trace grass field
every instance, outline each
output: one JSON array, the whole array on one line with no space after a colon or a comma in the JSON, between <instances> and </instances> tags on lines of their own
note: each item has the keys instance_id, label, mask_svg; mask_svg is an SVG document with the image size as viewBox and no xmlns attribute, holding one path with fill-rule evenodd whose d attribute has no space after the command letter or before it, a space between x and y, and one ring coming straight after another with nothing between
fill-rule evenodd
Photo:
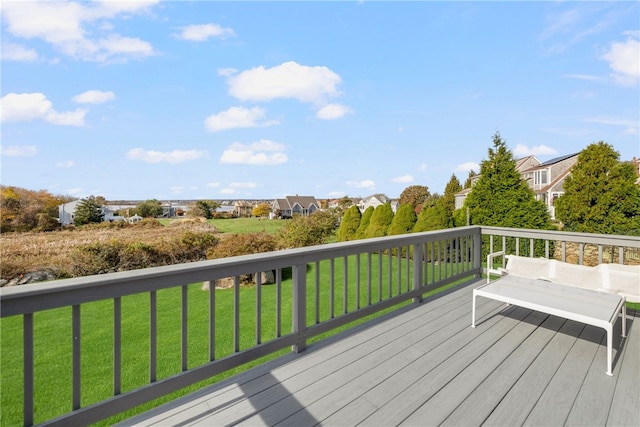
<instances>
[{"instance_id":1,"label":"grass field","mask_svg":"<svg viewBox=\"0 0 640 427\"><path fill-rule=\"evenodd\" d=\"M41 422L71 410L71 308L65 308L38 313L34 316L35 328L35 422ZM113 364L113 302L109 300L82 305L82 406L87 405L110 397L112 392ZM123 392L147 384L149 368L149 295L142 294L122 298L122 386ZM9 426L22 424L22 320L19 316L2 319L0 325L1 407L1 426ZM180 317L181 297L180 288L158 291L158 346L157 379L180 373ZM188 286L189 317L188 322L188 367L192 368L208 362L208 293L197 283ZM220 290L216 291L216 359L233 353L233 289ZM240 346L242 350L255 345L256 287L241 287L241 321ZM262 343L276 338L275 304L276 300L275 285L261 287L262 297ZM354 286L348 288L347 311L355 311L357 298L363 307L370 298L374 302L378 300L378 279L374 276L370 297L366 284L365 257L361 257L361 284L358 297ZM328 261L320 264L320 320L331 318L330 308L329 269ZM334 317L344 312L343 288L344 276L343 263L337 262L334 271ZM284 278L282 286L282 333L287 334L291 326L291 278ZM206 385L198 384L128 412L105 422L107 424L123 419ZM315 264L308 269L308 325L315 323ZM385 266L383 270L381 299L389 298L388 273ZM348 264L348 283L355 284L355 258L350 258ZM212 383L261 362L256 360L247 366L210 379L207 383ZM391 295L397 295L397 263L394 261L391 272L393 285ZM377 257L373 257L373 273L377 272ZM399 266L405 276L405 264Z\"/></svg>"},{"instance_id":2,"label":"grass field","mask_svg":"<svg viewBox=\"0 0 640 427\"><path fill-rule=\"evenodd\" d=\"M268 220L270 219L252 217L252 218L211 219L206 222L213 225L216 229L218 231L222 233L252 233L257 232L276 233L285 225L287 220L278 219ZM181 219L170 219L168 220L160 220L160 222L166 225L177 222L184 221Z\"/></svg>"}]
</instances>

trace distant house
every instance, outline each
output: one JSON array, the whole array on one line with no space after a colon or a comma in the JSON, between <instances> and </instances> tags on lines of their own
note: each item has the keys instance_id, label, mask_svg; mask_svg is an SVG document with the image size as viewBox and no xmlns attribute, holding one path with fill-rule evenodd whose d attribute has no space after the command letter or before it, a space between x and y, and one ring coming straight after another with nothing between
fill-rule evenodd
<instances>
[{"instance_id":1,"label":"distant house","mask_svg":"<svg viewBox=\"0 0 640 427\"><path fill-rule=\"evenodd\" d=\"M320 205L314 196L287 196L283 199L275 199L272 203L272 211L278 216L284 218L291 218L295 214L306 216L310 215L320 209Z\"/></svg>"},{"instance_id":2,"label":"distant house","mask_svg":"<svg viewBox=\"0 0 640 427\"><path fill-rule=\"evenodd\" d=\"M75 214L78 204L83 201L79 199L58 206L59 211L58 222L63 226L75 224ZM114 211L105 206L101 207L101 211L103 215L103 221L108 221L110 222L122 220L125 218L117 215L116 216Z\"/></svg>"},{"instance_id":3,"label":"distant house","mask_svg":"<svg viewBox=\"0 0 640 427\"><path fill-rule=\"evenodd\" d=\"M577 161L578 153L575 153L555 158L541 163L536 157L530 156L516 160L516 170L521 173L521 178L526 181L529 186L535 193L538 200L542 200L548 208L552 218L555 219L555 214L553 205L554 201L564 193L563 185L564 181ZM467 188L455 194L455 209L461 209L467 196L472 190L474 185L479 179L481 175L477 175L472 178L471 184L471 188Z\"/></svg>"},{"instance_id":4,"label":"distant house","mask_svg":"<svg viewBox=\"0 0 640 427\"><path fill-rule=\"evenodd\" d=\"M250 202L243 200L239 200L234 203L234 215L238 217L252 217L252 211L255 206Z\"/></svg>"},{"instance_id":5,"label":"distant house","mask_svg":"<svg viewBox=\"0 0 640 427\"><path fill-rule=\"evenodd\" d=\"M398 205L398 200L393 200L383 194L375 194L370 196L363 198L357 204L361 212L363 213L370 207L376 208L386 203L390 204L393 212L396 213Z\"/></svg>"},{"instance_id":6,"label":"distant house","mask_svg":"<svg viewBox=\"0 0 640 427\"><path fill-rule=\"evenodd\" d=\"M537 199L543 201L548 208L552 218L555 219L555 212L553 204L557 198L564 194L564 190L563 185L566 178L570 173L571 169L575 166L579 153L554 158L522 172L523 180L524 178L535 193Z\"/></svg>"}]
</instances>

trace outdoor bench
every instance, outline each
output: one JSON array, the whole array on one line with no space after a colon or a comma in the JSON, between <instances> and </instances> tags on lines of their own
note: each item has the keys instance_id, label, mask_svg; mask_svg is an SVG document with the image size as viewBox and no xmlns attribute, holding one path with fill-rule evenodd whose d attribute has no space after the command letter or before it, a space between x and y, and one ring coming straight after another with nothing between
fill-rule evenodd
<instances>
[{"instance_id":1,"label":"outdoor bench","mask_svg":"<svg viewBox=\"0 0 640 427\"><path fill-rule=\"evenodd\" d=\"M561 317L605 329L607 336L607 375L612 375L612 366L613 328L619 315L622 315L622 336L626 337L626 300L628 294L632 301L640 301L640 266L637 271L631 266L607 265L603 268L597 267L578 266L553 260L513 256L507 256L508 261L506 267L498 270L492 268L493 257L505 254L500 252L488 256L488 283L473 290L472 327L476 327L476 298L480 296ZM490 273L506 275L492 282L489 277Z\"/></svg>"}]
</instances>

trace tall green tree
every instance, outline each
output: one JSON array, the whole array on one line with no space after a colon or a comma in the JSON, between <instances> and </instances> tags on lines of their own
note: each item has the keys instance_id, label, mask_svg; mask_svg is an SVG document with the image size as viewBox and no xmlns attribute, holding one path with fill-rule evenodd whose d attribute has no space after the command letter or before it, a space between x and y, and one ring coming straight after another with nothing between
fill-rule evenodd
<instances>
[{"instance_id":1,"label":"tall green tree","mask_svg":"<svg viewBox=\"0 0 640 427\"><path fill-rule=\"evenodd\" d=\"M441 200L442 202L442 206L445 212L446 216L446 228L450 228L455 226L454 222L455 202L455 194L461 191L462 187L458 179L453 173L448 183L446 184L444 193Z\"/></svg>"},{"instance_id":2,"label":"tall green tree","mask_svg":"<svg viewBox=\"0 0 640 427\"><path fill-rule=\"evenodd\" d=\"M477 176L477 173L473 170L469 170L468 175L463 186L463 189L471 188L472 186L472 184L473 178Z\"/></svg>"},{"instance_id":3,"label":"tall green tree","mask_svg":"<svg viewBox=\"0 0 640 427\"><path fill-rule=\"evenodd\" d=\"M430 195L428 187L420 185L413 185L404 189L399 198L399 204L402 205L408 204L412 205L415 211L419 212L423 204L427 199Z\"/></svg>"},{"instance_id":4,"label":"tall green tree","mask_svg":"<svg viewBox=\"0 0 640 427\"><path fill-rule=\"evenodd\" d=\"M365 238L383 237L387 235L387 231L394 218L393 211L389 203L385 203L385 204L377 206L372 214L370 222L365 232Z\"/></svg>"},{"instance_id":5,"label":"tall green tree","mask_svg":"<svg viewBox=\"0 0 640 427\"><path fill-rule=\"evenodd\" d=\"M361 219L360 224L356 232L356 239L362 239L366 238L366 231L370 223L371 219L375 209L371 206L369 206L362 215Z\"/></svg>"},{"instance_id":6,"label":"tall green tree","mask_svg":"<svg viewBox=\"0 0 640 427\"><path fill-rule=\"evenodd\" d=\"M357 206L354 205L347 209L341 220L340 225L337 232L337 241L348 241L357 239L356 235L362 216L361 212Z\"/></svg>"},{"instance_id":7,"label":"tall green tree","mask_svg":"<svg viewBox=\"0 0 640 427\"><path fill-rule=\"evenodd\" d=\"M392 221L387 231L387 235L396 235L411 233L416 222L417 218L413 205L409 204L400 205L396 213L393 217Z\"/></svg>"},{"instance_id":8,"label":"tall green tree","mask_svg":"<svg viewBox=\"0 0 640 427\"><path fill-rule=\"evenodd\" d=\"M92 223L99 223L103 221L104 215L101 204L99 203L97 198L93 196L90 196L81 200L76 207L76 210L74 216L74 223L77 225L82 225Z\"/></svg>"},{"instance_id":9,"label":"tall green tree","mask_svg":"<svg viewBox=\"0 0 640 427\"><path fill-rule=\"evenodd\" d=\"M425 206L418 216L418 217L413 229L414 232L422 232L442 229L449 228L449 219L443 201L443 197L440 197L433 202Z\"/></svg>"},{"instance_id":10,"label":"tall green tree","mask_svg":"<svg viewBox=\"0 0 640 427\"><path fill-rule=\"evenodd\" d=\"M579 154L577 162L564 182L565 193L554 203L556 218L563 222L566 230L573 231L608 234L640 235L640 187L635 184L636 177L633 164L619 161L619 153L609 144L601 141L589 145Z\"/></svg>"},{"instance_id":11,"label":"tall green tree","mask_svg":"<svg viewBox=\"0 0 640 427\"><path fill-rule=\"evenodd\" d=\"M482 161L480 177L465 200L465 207L469 208L472 225L478 225L497 226L519 228L546 229L550 228L550 214L542 201L536 200L535 195L516 169L516 163L512 153L507 147L506 142L502 140L500 134L496 133L493 138L493 147L488 149L488 159Z\"/></svg>"},{"instance_id":12,"label":"tall green tree","mask_svg":"<svg viewBox=\"0 0 640 427\"><path fill-rule=\"evenodd\" d=\"M156 199L151 199L142 202L136 205L136 213L140 216L147 218L153 218L161 216L163 214L163 210L161 202Z\"/></svg>"}]
</instances>

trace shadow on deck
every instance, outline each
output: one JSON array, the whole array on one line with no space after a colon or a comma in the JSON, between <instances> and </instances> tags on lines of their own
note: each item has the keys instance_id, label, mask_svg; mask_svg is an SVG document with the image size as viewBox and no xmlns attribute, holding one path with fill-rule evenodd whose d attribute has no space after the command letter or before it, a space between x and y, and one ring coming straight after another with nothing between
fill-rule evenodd
<instances>
[{"instance_id":1,"label":"shadow on deck","mask_svg":"<svg viewBox=\"0 0 640 427\"><path fill-rule=\"evenodd\" d=\"M606 338L604 330L482 298L478 300L478 328L471 328L471 290L481 282L475 282L317 344L311 345L304 353L287 355L125 421L122 425L165 425L180 426L203 425L282 425L301 426L324 425L338 426L443 425L640 425L640 324L637 311L627 310L628 337L621 339L621 321L617 322L614 332L614 377L606 376Z\"/></svg>"}]
</instances>

